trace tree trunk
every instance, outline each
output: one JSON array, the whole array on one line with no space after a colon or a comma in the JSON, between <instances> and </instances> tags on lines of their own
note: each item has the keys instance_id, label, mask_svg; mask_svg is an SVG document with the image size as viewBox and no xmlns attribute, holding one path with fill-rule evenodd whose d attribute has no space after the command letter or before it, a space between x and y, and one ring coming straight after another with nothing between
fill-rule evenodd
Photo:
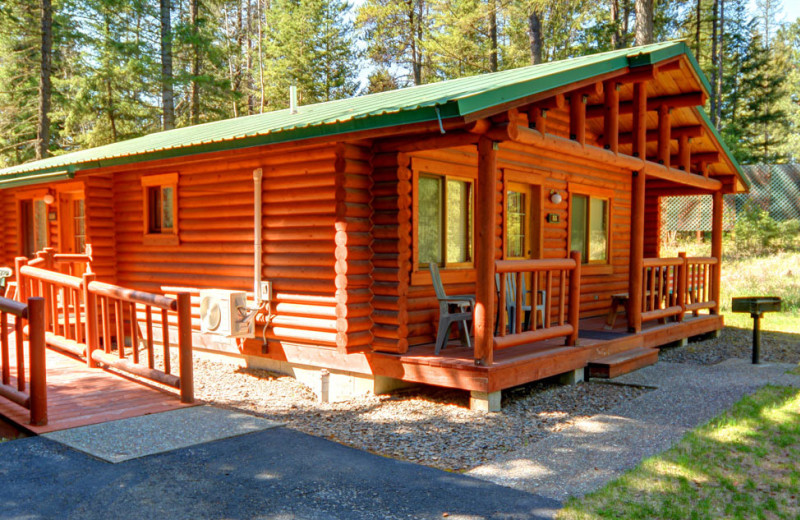
<instances>
[{"instance_id":1,"label":"tree trunk","mask_svg":"<svg viewBox=\"0 0 800 520\"><path fill-rule=\"evenodd\" d=\"M617 49L621 48L621 39L619 23L619 0L611 0L610 10L610 14L612 29L610 44L612 49Z\"/></svg>"},{"instance_id":2,"label":"tree trunk","mask_svg":"<svg viewBox=\"0 0 800 520\"><path fill-rule=\"evenodd\" d=\"M162 126L163 130L168 130L174 128L174 100L172 84L173 80L172 63L172 44L170 12L171 8L171 4L170 0L160 0L161 40L161 73L162 95Z\"/></svg>"},{"instance_id":3,"label":"tree trunk","mask_svg":"<svg viewBox=\"0 0 800 520\"><path fill-rule=\"evenodd\" d=\"M543 45L541 19L539 14L534 8L529 15L529 31L530 45L531 61L533 65L542 63L543 59Z\"/></svg>"},{"instance_id":4,"label":"tree trunk","mask_svg":"<svg viewBox=\"0 0 800 520\"><path fill-rule=\"evenodd\" d=\"M50 123L49 116L51 100L51 69L52 47L52 7L51 0L41 0L41 50L40 73L38 100L38 125L35 149L36 158L40 159L49 156L50 130Z\"/></svg>"},{"instance_id":5,"label":"tree trunk","mask_svg":"<svg viewBox=\"0 0 800 520\"><path fill-rule=\"evenodd\" d=\"M192 57L191 74L192 78L190 86L190 121L193 126L199 123L199 88L198 79L200 72L200 57L197 40L198 34L199 0L190 0L189 4L192 35Z\"/></svg>"},{"instance_id":6,"label":"tree trunk","mask_svg":"<svg viewBox=\"0 0 800 520\"><path fill-rule=\"evenodd\" d=\"M654 15L654 0L636 0L635 10L636 8L635 42L636 46L645 45L653 43L654 33L653 21Z\"/></svg>"},{"instance_id":7,"label":"tree trunk","mask_svg":"<svg viewBox=\"0 0 800 520\"><path fill-rule=\"evenodd\" d=\"M718 128L718 123L716 118L717 114L717 92L716 88L717 84L717 68L718 52L717 39L718 17L718 10L719 4L718 0L714 0L712 7L712 24L711 47L711 84L712 86L710 94L710 116L712 124Z\"/></svg>"},{"instance_id":8,"label":"tree trunk","mask_svg":"<svg viewBox=\"0 0 800 520\"><path fill-rule=\"evenodd\" d=\"M695 40L695 56L697 60L700 60L700 52L701 46L700 41L701 33L702 11L702 0L697 0L696 9L696 13Z\"/></svg>"},{"instance_id":9,"label":"tree trunk","mask_svg":"<svg viewBox=\"0 0 800 520\"><path fill-rule=\"evenodd\" d=\"M411 36L410 41L411 46L412 66L413 79L415 85L420 85L422 81L421 76L421 60L419 54L418 46L421 30L421 22L416 15L415 9L420 4L420 0L413 0L409 2L409 12L408 10L410 32Z\"/></svg>"},{"instance_id":10,"label":"tree trunk","mask_svg":"<svg viewBox=\"0 0 800 520\"><path fill-rule=\"evenodd\" d=\"M263 55L262 43L263 41L263 26L266 22L266 20L262 18L262 13L263 11L263 18L266 18L266 4L262 10L261 4L261 0L259 0L258 35L258 45L259 67L260 98L260 113L264 113L265 103L265 85Z\"/></svg>"},{"instance_id":11,"label":"tree trunk","mask_svg":"<svg viewBox=\"0 0 800 520\"><path fill-rule=\"evenodd\" d=\"M717 101L715 119L718 129L721 121L721 95L724 66L724 32L725 34L724 23L725 18L724 13L724 0L719 0L720 17L719 28L719 43L717 60L718 58L718 71L716 87L717 93Z\"/></svg>"},{"instance_id":12,"label":"tree trunk","mask_svg":"<svg viewBox=\"0 0 800 520\"><path fill-rule=\"evenodd\" d=\"M490 71L494 72L498 71L498 43L497 20L497 4L496 0L488 0L489 14L489 21L490 43L491 47L490 52Z\"/></svg>"}]
</instances>

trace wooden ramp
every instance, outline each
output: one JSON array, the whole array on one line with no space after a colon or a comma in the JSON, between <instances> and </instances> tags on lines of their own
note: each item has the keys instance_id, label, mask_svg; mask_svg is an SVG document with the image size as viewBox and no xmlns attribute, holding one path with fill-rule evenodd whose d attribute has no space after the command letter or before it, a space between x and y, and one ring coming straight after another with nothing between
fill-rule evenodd
<instances>
[{"instance_id":1,"label":"wooden ramp","mask_svg":"<svg viewBox=\"0 0 800 520\"><path fill-rule=\"evenodd\" d=\"M29 411L6 399L0 399L0 415L34 433L39 434L167 411L189 406L180 402L177 392L171 392L100 369L89 369L86 364L66 355L47 349L47 388L48 422L46 426L34 426L30 424ZM11 373L16 374L16 357L11 348ZM12 376L13 385L17 383Z\"/></svg>"}]
</instances>

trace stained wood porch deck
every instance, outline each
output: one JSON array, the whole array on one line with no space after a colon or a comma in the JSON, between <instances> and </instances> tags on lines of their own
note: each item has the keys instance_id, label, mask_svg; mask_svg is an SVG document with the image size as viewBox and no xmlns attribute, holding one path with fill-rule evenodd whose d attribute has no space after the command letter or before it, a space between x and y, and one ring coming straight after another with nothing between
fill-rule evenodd
<instances>
[{"instance_id":1,"label":"stained wood porch deck","mask_svg":"<svg viewBox=\"0 0 800 520\"><path fill-rule=\"evenodd\" d=\"M86 364L67 355L47 349L46 361L47 367L47 387L48 423L43 426L31 426L29 411L6 399L0 399L0 415L32 433L39 434L116 420L162 412L193 405L182 404L177 393L164 390L99 368L89 369ZM9 350L11 374L16 374L16 356L13 348ZM16 378L12 376L12 384L16 384Z\"/></svg>"},{"instance_id":2,"label":"stained wood porch deck","mask_svg":"<svg viewBox=\"0 0 800 520\"><path fill-rule=\"evenodd\" d=\"M495 351L494 362L489 368L475 365L473 351L463 346L456 340L449 343L439 356L434 355L434 344L413 346L406 354L372 353L372 365L375 374L416 382L473 391L494 392L585 367L592 361L607 356L641 347L658 347L678 340L703 334L723 328L723 317L716 315L701 315L697 316L687 313L683 321L660 324L655 321L644 323L641 333L629 333L623 319L619 320L613 330L604 330L605 316L580 319L579 342L577 347L565 347L563 337Z\"/></svg>"}]
</instances>

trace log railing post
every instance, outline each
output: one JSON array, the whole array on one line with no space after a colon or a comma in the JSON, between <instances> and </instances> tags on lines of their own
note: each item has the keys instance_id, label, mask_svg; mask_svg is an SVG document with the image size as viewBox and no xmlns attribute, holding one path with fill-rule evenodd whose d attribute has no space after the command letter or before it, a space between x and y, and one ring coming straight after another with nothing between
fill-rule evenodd
<instances>
[{"instance_id":1,"label":"log railing post","mask_svg":"<svg viewBox=\"0 0 800 520\"><path fill-rule=\"evenodd\" d=\"M572 333L568 337L566 341L566 346L577 346L578 342L580 309L580 300L581 256L579 251L571 251L570 258L574 260L576 264L570 274L569 285L569 295L568 318L569 322L573 329Z\"/></svg>"},{"instance_id":2,"label":"log railing post","mask_svg":"<svg viewBox=\"0 0 800 520\"><path fill-rule=\"evenodd\" d=\"M192 340L191 305L191 293L183 292L177 294L178 334L179 358L180 394L181 402L186 403L194 403L193 369ZM163 327L167 327L167 324L162 324Z\"/></svg>"},{"instance_id":3,"label":"log railing post","mask_svg":"<svg viewBox=\"0 0 800 520\"><path fill-rule=\"evenodd\" d=\"M28 299L27 306L30 370L30 417L32 425L43 425L47 423L47 399L46 376L45 327L45 299L38 297Z\"/></svg>"},{"instance_id":4,"label":"log railing post","mask_svg":"<svg viewBox=\"0 0 800 520\"><path fill-rule=\"evenodd\" d=\"M713 193L712 218L712 233L711 256L717 259L717 263L711 267L712 271L711 280L711 299L716 303L710 310L711 314L720 315L720 292L721 276L722 248L723 220L723 195L721 190Z\"/></svg>"},{"instance_id":5,"label":"log railing post","mask_svg":"<svg viewBox=\"0 0 800 520\"><path fill-rule=\"evenodd\" d=\"M681 308L681 312L676 321L683 321L686 310L686 300L687 280L688 282L687 273L688 265L686 252L679 252L678 256L682 259L682 263L678 266L679 270L679 275L677 287L677 297L678 301L677 303Z\"/></svg>"},{"instance_id":6,"label":"log railing post","mask_svg":"<svg viewBox=\"0 0 800 520\"><path fill-rule=\"evenodd\" d=\"M17 295L18 301L24 303L27 299L27 284L24 280L24 277L21 272L21 268L27 264L29 260L25 257L15 257L15 272L17 284Z\"/></svg>"},{"instance_id":7,"label":"log railing post","mask_svg":"<svg viewBox=\"0 0 800 520\"><path fill-rule=\"evenodd\" d=\"M99 330L97 306L97 299L95 294L89 290L89 284L95 280L96 276L95 274L88 272L83 275L83 287L82 287L85 312L84 313L85 326L86 358L87 364L89 368L97 368L97 362L93 359L92 354L99 346Z\"/></svg>"},{"instance_id":8,"label":"log railing post","mask_svg":"<svg viewBox=\"0 0 800 520\"><path fill-rule=\"evenodd\" d=\"M497 172L496 165L498 144L485 136L478 141L478 169L476 215L476 284L476 300L474 325L475 335L475 347L474 358L477 365L490 366L493 361L495 302L495 271L497 188Z\"/></svg>"},{"instance_id":9,"label":"log railing post","mask_svg":"<svg viewBox=\"0 0 800 520\"><path fill-rule=\"evenodd\" d=\"M643 278L644 221L645 189L645 175L643 171L634 171L633 175L631 197L631 230L629 264L629 298L627 314L629 331L637 333L641 330L642 320L642 304L643 292L642 288Z\"/></svg>"}]
</instances>

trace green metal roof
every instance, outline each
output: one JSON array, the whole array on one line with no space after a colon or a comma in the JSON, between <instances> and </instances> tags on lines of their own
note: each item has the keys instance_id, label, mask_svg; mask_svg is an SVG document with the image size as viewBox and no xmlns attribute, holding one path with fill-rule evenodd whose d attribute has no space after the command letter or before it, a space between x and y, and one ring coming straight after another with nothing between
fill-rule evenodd
<instances>
[{"instance_id":1,"label":"green metal roof","mask_svg":"<svg viewBox=\"0 0 800 520\"><path fill-rule=\"evenodd\" d=\"M619 50L549 63L418 86L387 92L299 107L296 114L291 114L288 109L159 132L125 141L56 156L0 170L0 182L13 179L14 185L38 183L53 179L41 177L45 173L61 172L71 175L81 170L217 151L228 150L337 134L466 116L502 104L627 67L643 66L684 54L688 56L706 90L710 87L685 43L677 41Z\"/></svg>"}]
</instances>

